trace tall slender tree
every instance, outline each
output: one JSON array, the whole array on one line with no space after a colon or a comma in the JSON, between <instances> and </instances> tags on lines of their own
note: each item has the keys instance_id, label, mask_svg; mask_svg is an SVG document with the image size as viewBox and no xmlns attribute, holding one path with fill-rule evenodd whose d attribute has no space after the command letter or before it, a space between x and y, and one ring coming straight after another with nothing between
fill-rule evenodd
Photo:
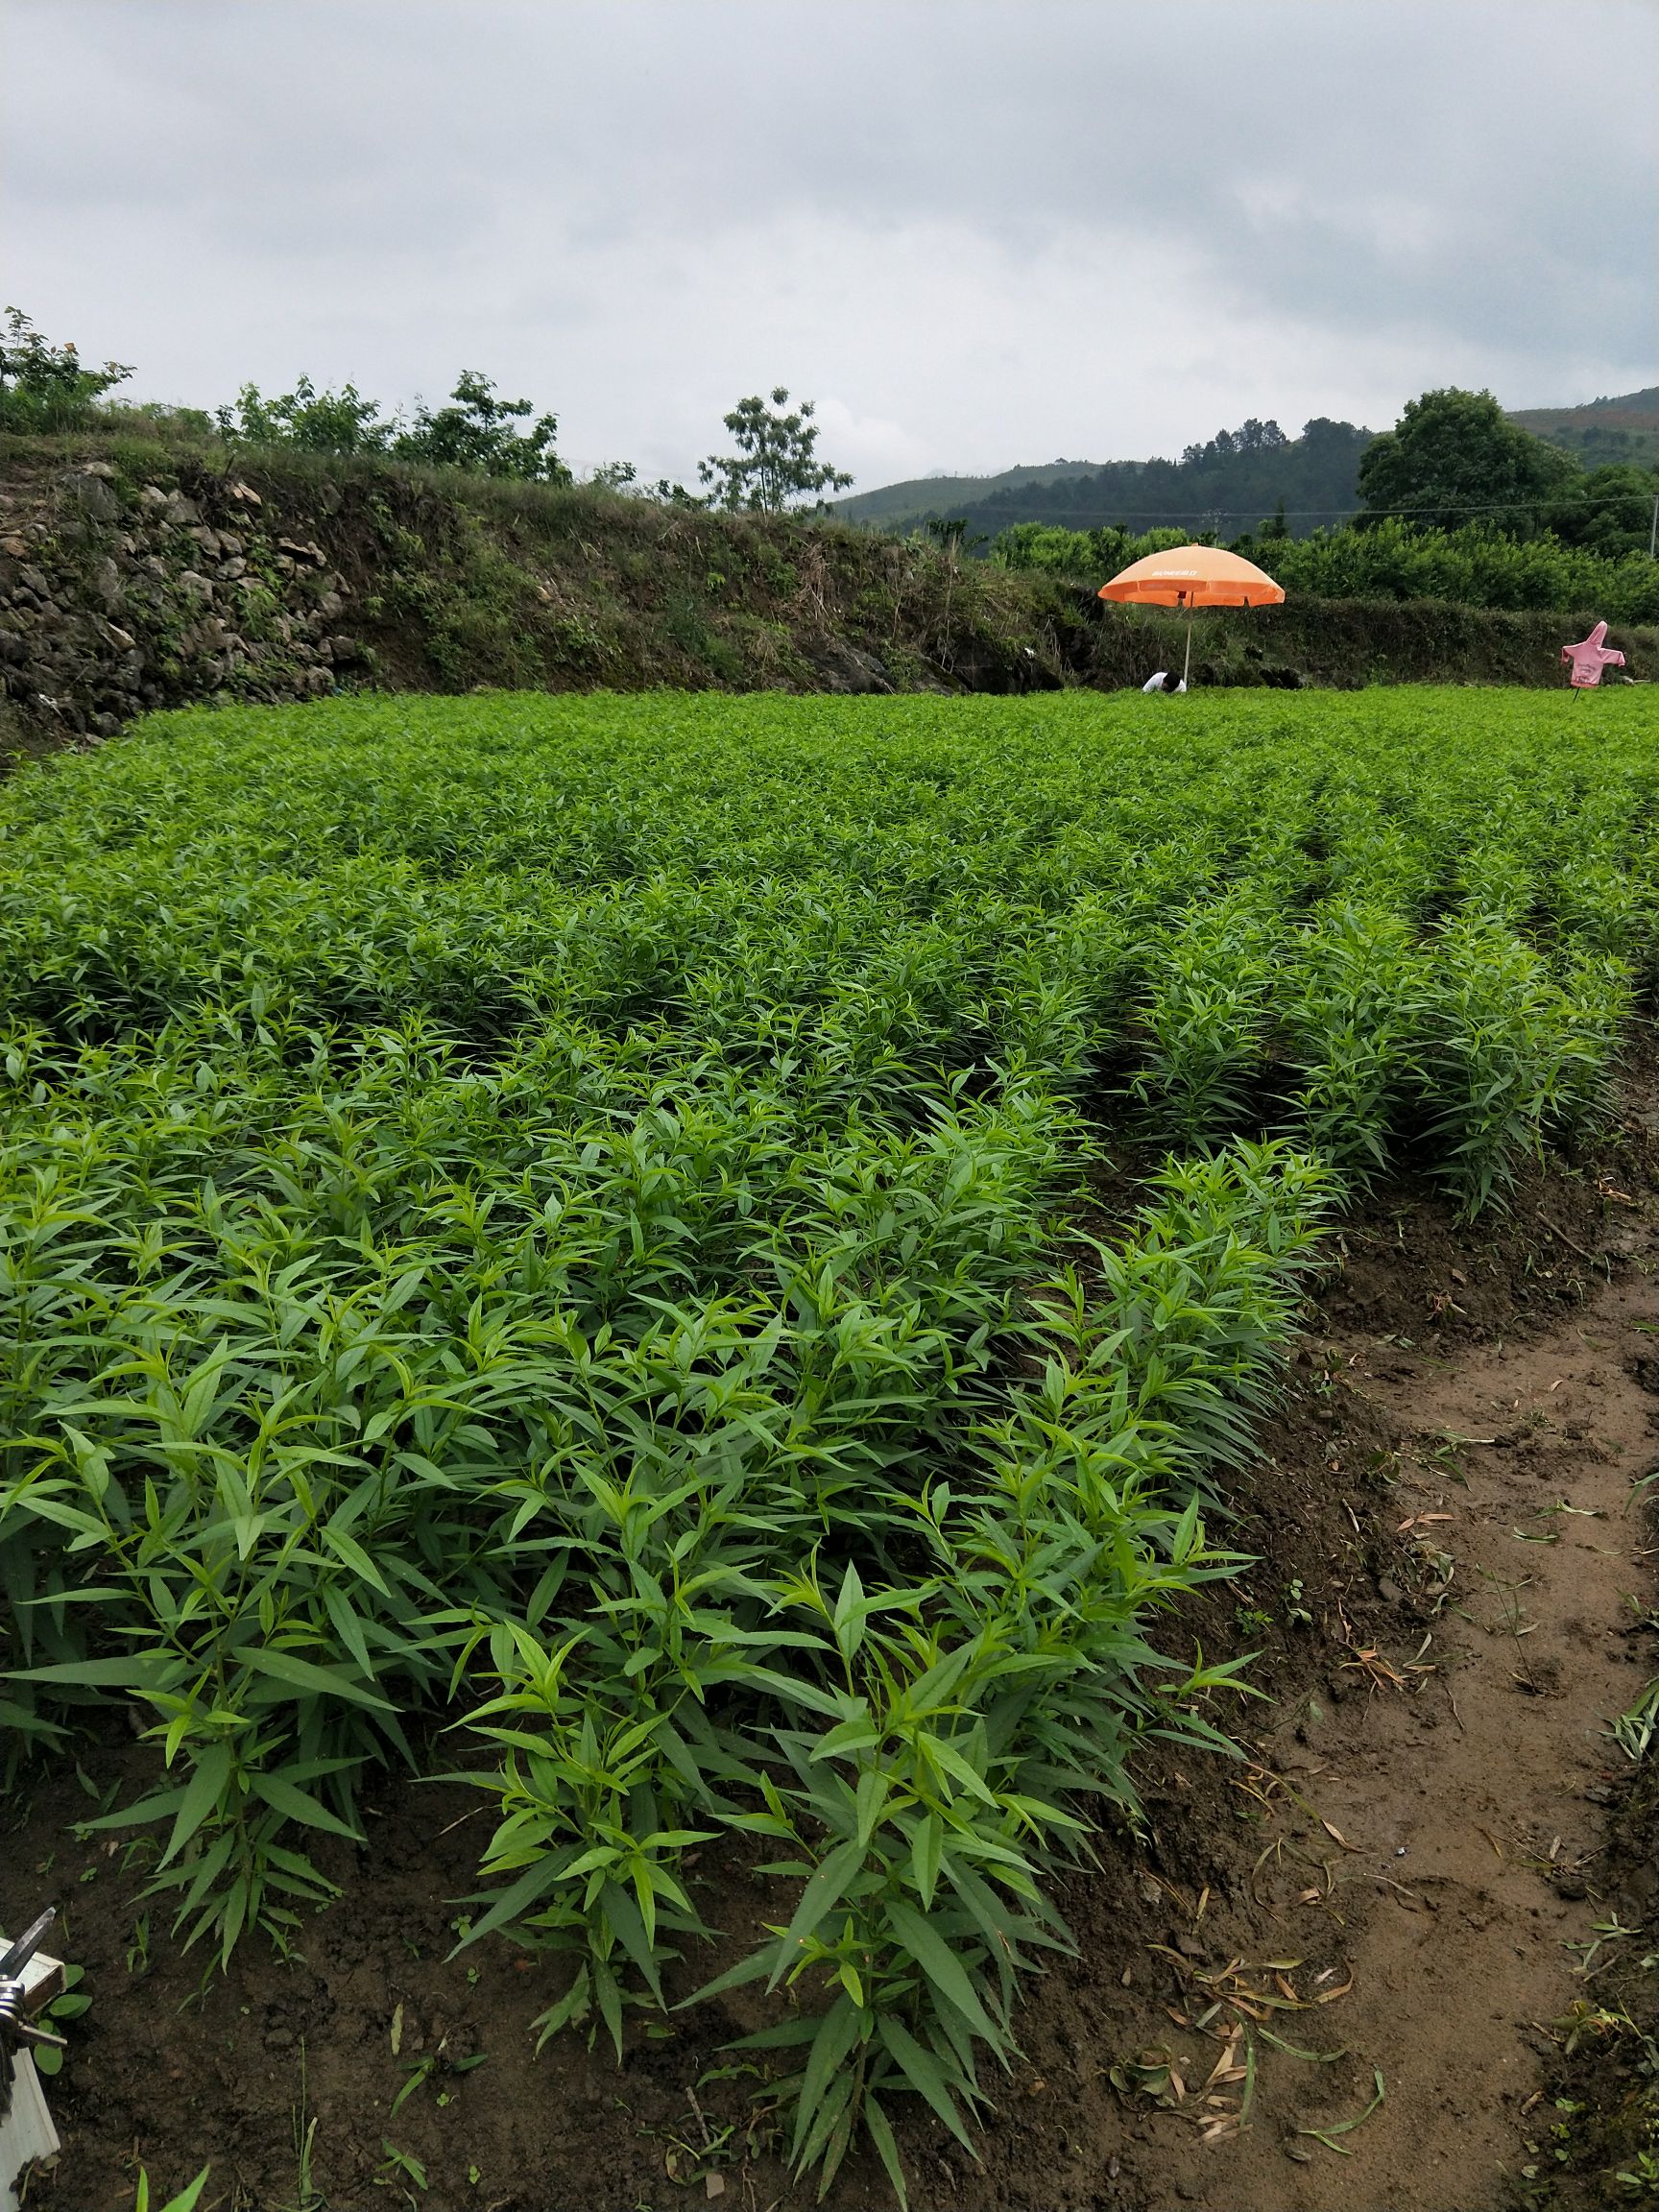
<instances>
[{"instance_id":1,"label":"tall slender tree","mask_svg":"<svg viewBox=\"0 0 1659 2212\"><path fill-rule=\"evenodd\" d=\"M739 448L734 455L709 457L699 465L699 480L710 487L710 504L728 509L780 513L804 498L819 498L825 491L849 488L854 476L817 459L815 448L819 433L813 401L802 402L793 412L783 413L789 399L788 388L780 386L771 391L771 409L758 395L742 399L723 420Z\"/></svg>"}]
</instances>

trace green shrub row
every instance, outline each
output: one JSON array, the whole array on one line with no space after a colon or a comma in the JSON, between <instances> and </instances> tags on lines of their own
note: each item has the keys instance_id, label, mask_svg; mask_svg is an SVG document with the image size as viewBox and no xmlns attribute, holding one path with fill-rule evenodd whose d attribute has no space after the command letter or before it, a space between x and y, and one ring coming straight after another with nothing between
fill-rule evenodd
<instances>
[{"instance_id":1,"label":"green shrub row","mask_svg":"<svg viewBox=\"0 0 1659 2212\"><path fill-rule=\"evenodd\" d=\"M1522 541L1479 523L1442 531L1389 517L1362 526L1325 527L1306 537L1251 541L1239 546L1292 595L1339 599L1437 600L1497 610L1590 612L1612 622L1647 624L1659 617L1659 564L1640 550L1613 557L1563 541L1547 532ZM1166 528L1136 535L1112 527L1082 531L1026 522L999 534L989 551L994 562L1012 569L1047 570L1098 583L1146 554L1185 541L1190 533Z\"/></svg>"}]
</instances>

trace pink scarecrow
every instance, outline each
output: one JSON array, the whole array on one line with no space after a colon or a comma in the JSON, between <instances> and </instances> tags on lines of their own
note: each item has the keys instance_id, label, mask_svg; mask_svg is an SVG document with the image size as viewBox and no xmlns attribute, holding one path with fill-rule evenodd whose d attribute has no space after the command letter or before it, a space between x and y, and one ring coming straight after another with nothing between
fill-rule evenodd
<instances>
[{"instance_id":1,"label":"pink scarecrow","mask_svg":"<svg viewBox=\"0 0 1659 2212\"><path fill-rule=\"evenodd\" d=\"M1606 621L1599 621L1584 641L1562 647L1561 661L1571 664L1570 685L1575 689L1598 687L1604 666L1624 666L1624 657L1622 652L1606 647L1603 642L1608 627Z\"/></svg>"}]
</instances>

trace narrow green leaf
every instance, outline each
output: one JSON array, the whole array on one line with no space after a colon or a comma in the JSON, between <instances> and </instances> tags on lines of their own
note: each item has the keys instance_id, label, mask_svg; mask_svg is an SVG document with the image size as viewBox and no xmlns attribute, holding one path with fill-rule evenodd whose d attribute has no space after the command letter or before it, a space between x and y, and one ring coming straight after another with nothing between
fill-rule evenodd
<instances>
[{"instance_id":1,"label":"narrow green leaf","mask_svg":"<svg viewBox=\"0 0 1659 2212\"><path fill-rule=\"evenodd\" d=\"M814 1932L823 1918L841 1902L845 1887L862 1863L865 1850L855 1839L841 1844L818 1864L805 1886L781 1943L779 1962L774 1968L769 1985L775 1987L792 1962L792 1958L807 1936Z\"/></svg>"},{"instance_id":2,"label":"narrow green leaf","mask_svg":"<svg viewBox=\"0 0 1659 2212\"><path fill-rule=\"evenodd\" d=\"M964 1967L939 1933L920 1912L893 1899L885 1907L890 1927L936 1990L951 2005L975 2033L986 2039L1000 2056L1004 2039L985 2009Z\"/></svg>"},{"instance_id":3,"label":"narrow green leaf","mask_svg":"<svg viewBox=\"0 0 1659 2212\"><path fill-rule=\"evenodd\" d=\"M901 2212L907 2212L908 2197L902 2167L893 2131L883 2110L873 2095L867 2095L864 2102L863 2119L894 2192Z\"/></svg>"},{"instance_id":4,"label":"narrow green leaf","mask_svg":"<svg viewBox=\"0 0 1659 2212\"><path fill-rule=\"evenodd\" d=\"M364 1841L362 1834L320 1804L308 1794L276 1773L255 1772L248 1777L253 1792L265 1803L287 1818L356 1842Z\"/></svg>"},{"instance_id":5,"label":"narrow green leaf","mask_svg":"<svg viewBox=\"0 0 1659 2212\"><path fill-rule=\"evenodd\" d=\"M233 1756L229 1745L219 1744L206 1747L197 1757L194 1770L182 1793L170 1838L158 1863L165 1866L196 1833L211 1812L218 1807L232 1769Z\"/></svg>"},{"instance_id":6,"label":"narrow green leaf","mask_svg":"<svg viewBox=\"0 0 1659 2212\"><path fill-rule=\"evenodd\" d=\"M373 1710L391 1713L396 1709L383 1697L368 1690L344 1668L320 1666L287 1651L267 1647L255 1647L240 1654L247 1665L271 1677L311 1695L345 1699Z\"/></svg>"}]
</instances>

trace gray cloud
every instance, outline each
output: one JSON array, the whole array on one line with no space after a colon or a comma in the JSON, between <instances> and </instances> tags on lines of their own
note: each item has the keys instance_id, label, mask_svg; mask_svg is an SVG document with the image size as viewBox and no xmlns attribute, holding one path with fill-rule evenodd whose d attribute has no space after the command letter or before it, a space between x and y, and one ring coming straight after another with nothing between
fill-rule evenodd
<instances>
[{"instance_id":1,"label":"gray cloud","mask_svg":"<svg viewBox=\"0 0 1659 2212\"><path fill-rule=\"evenodd\" d=\"M89 352L137 360L142 393L212 402L248 375L270 388L303 371L405 401L475 364L560 410L568 450L687 472L737 394L780 379L819 397L829 447L869 482L922 469L1170 449L1251 412L1387 421L1427 383L1488 383L1514 405L1573 399L1654 379L1659 332L1650 260L1659 203L1659 11L1640 0L11 0L1 103L9 296Z\"/></svg>"}]
</instances>

